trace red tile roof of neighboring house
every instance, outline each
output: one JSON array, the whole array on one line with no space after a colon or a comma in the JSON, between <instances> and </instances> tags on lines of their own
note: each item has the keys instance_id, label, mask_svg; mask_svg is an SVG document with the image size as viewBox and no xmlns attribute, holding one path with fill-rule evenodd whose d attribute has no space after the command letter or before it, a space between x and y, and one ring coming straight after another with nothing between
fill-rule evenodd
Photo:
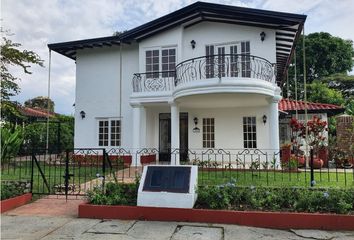
<instances>
[{"instance_id":1,"label":"red tile roof of neighboring house","mask_svg":"<svg viewBox=\"0 0 354 240\"><path fill-rule=\"evenodd\" d=\"M29 117L37 117L46 118L47 116L47 112L44 110L35 108L23 107L19 107L19 110L21 113L22 114ZM49 115L50 117L54 117L55 115L55 113L50 112Z\"/></svg>"},{"instance_id":2,"label":"red tile roof of neighboring house","mask_svg":"<svg viewBox=\"0 0 354 240\"><path fill-rule=\"evenodd\" d=\"M337 105L320 103L307 102L307 109L309 113L317 113L324 112L328 113L329 116L337 114L344 112L345 109L342 107ZM300 112L304 112L305 108L305 102L303 101L297 101L284 98L279 103L279 110L286 112L294 112L297 110Z\"/></svg>"}]
</instances>

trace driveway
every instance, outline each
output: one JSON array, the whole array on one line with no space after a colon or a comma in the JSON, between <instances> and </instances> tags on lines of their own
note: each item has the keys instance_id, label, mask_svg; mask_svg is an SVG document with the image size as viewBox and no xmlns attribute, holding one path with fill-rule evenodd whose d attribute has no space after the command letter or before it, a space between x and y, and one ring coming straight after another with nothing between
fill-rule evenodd
<instances>
[{"instance_id":1,"label":"driveway","mask_svg":"<svg viewBox=\"0 0 354 240\"><path fill-rule=\"evenodd\" d=\"M347 239L354 240L354 232L335 232L311 230L282 230L266 229L231 225L171 222L133 221L81 219L73 217L63 216L40 216L18 215L7 215L1 215L1 239L13 239L36 240L41 239L45 240L54 239L93 239L102 240L106 239L125 240L224 240L237 240L260 239L264 240L271 239Z\"/></svg>"}]
</instances>

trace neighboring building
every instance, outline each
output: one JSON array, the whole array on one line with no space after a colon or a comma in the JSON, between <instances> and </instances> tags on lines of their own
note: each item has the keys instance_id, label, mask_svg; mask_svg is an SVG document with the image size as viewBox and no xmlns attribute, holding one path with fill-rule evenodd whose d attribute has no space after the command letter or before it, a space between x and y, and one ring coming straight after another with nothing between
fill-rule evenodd
<instances>
[{"instance_id":1,"label":"neighboring building","mask_svg":"<svg viewBox=\"0 0 354 240\"><path fill-rule=\"evenodd\" d=\"M296 118L301 121L305 121L305 107L307 110L308 120L312 120L313 116L317 116L321 119L328 122L328 117L330 117L344 112L345 108L336 105L319 103L307 102L307 106L305 106L305 102L301 101L297 101L288 99L282 99L279 103L279 109L281 112L279 120L279 130L280 144L287 144L291 142L291 131L290 127L289 122L291 118Z\"/></svg>"},{"instance_id":2,"label":"neighboring building","mask_svg":"<svg viewBox=\"0 0 354 240\"><path fill-rule=\"evenodd\" d=\"M287 72L294 46L301 33L306 17L302 15L237 7L202 2L198 2L116 36L52 44L48 45L50 49L76 61L75 148L97 147L134 149L151 148L159 149L160 160L169 160L170 149L181 149L184 158L188 149L206 149L211 148L234 149L262 149L274 152L279 151L279 137L278 104L281 99L280 87Z\"/></svg>"},{"instance_id":3,"label":"neighboring building","mask_svg":"<svg viewBox=\"0 0 354 240\"><path fill-rule=\"evenodd\" d=\"M26 117L26 122L30 122L28 123L39 121L44 121L47 119L48 115L47 111L39 108L32 108L28 107L18 106L18 110L22 116ZM51 112L49 112L49 117L52 118L56 116L56 114Z\"/></svg>"}]
</instances>

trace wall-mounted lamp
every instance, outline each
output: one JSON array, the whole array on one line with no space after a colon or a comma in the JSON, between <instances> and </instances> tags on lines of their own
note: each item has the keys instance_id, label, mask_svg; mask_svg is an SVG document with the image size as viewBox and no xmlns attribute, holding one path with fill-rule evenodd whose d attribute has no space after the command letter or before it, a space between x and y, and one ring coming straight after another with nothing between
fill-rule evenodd
<instances>
[{"instance_id":1,"label":"wall-mounted lamp","mask_svg":"<svg viewBox=\"0 0 354 240\"><path fill-rule=\"evenodd\" d=\"M265 115L264 114L262 118L264 125L265 125L267 121L267 116Z\"/></svg>"},{"instance_id":2,"label":"wall-mounted lamp","mask_svg":"<svg viewBox=\"0 0 354 240\"><path fill-rule=\"evenodd\" d=\"M266 34L263 30L260 34L261 40L263 42L265 40Z\"/></svg>"},{"instance_id":3,"label":"wall-mounted lamp","mask_svg":"<svg viewBox=\"0 0 354 240\"><path fill-rule=\"evenodd\" d=\"M82 119L84 119L86 115L85 111L80 111L80 115Z\"/></svg>"},{"instance_id":4,"label":"wall-mounted lamp","mask_svg":"<svg viewBox=\"0 0 354 240\"><path fill-rule=\"evenodd\" d=\"M193 49L194 49L196 44L195 40L191 40L191 43L190 41L192 48Z\"/></svg>"},{"instance_id":5,"label":"wall-mounted lamp","mask_svg":"<svg viewBox=\"0 0 354 240\"><path fill-rule=\"evenodd\" d=\"M200 130L197 126L198 122L198 118L196 117L194 117L193 122L194 120L195 127L193 129L194 134L195 133L199 133L200 131Z\"/></svg>"}]
</instances>

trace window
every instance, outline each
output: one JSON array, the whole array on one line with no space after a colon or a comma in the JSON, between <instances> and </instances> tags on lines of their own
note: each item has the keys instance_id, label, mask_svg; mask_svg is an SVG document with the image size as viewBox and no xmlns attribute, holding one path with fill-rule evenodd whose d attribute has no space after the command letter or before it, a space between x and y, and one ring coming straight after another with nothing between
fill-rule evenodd
<instances>
[{"instance_id":1,"label":"window","mask_svg":"<svg viewBox=\"0 0 354 240\"><path fill-rule=\"evenodd\" d=\"M251 72L250 41L244 41L242 42L227 43L222 44L210 45L206 45L206 63L205 70L206 78L223 77L227 76L236 77L251 77ZM242 56L237 56L237 54L242 54Z\"/></svg>"},{"instance_id":2,"label":"window","mask_svg":"<svg viewBox=\"0 0 354 240\"><path fill-rule=\"evenodd\" d=\"M120 146L121 144L121 121L119 120L110 120L106 119L104 120L99 120L98 123L98 146Z\"/></svg>"},{"instance_id":3,"label":"window","mask_svg":"<svg viewBox=\"0 0 354 240\"><path fill-rule=\"evenodd\" d=\"M162 77L174 77L174 73L176 64L176 49L163 49L162 52Z\"/></svg>"},{"instance_id":4,"label":"window","mask_svg":"<svg viewBox=\"0 0 354 240\"><path fill-rule=\"evenodd\" d=\"M120 128L120 120L111 120L111 128L110 126L111 132L111 137L110 142L111 140L111 146L119 146L121 145L120 142L121 137L120 136L121 133Z\"/></svg>"},{"instance_id":5,"label":"window","mask_svg":"<svg viewBox=\"0 0 354 240\"><path fill-rule=\"evenodd\" d=\"M250 42L248 41L244 42L241 42L241 52L242 56L241 59L242 73L242 77L250 77L251 75L250 67L251 69L250 63L251 65L250 58Z\"/></svg>"},{"instance_id":6,"label":"window","mask_svg":"<svg viewBox=\"0 0 354 240\"><path fill-rule=\"evenodd\" d=\"M230 48L230 55L231 53L230 60L230 65L231 63L230 69L230 73L231 77L237 77L238 75L237 57L237 45L231 45Z\"/></svg>"},{"instance_id":7,"label":"window","mask_svg":"<svg viewBox=\"0 0 354 240\"><path fill-rule=\"evenodd\" d=\"M145 62L146 68L146 72L151 74L147 74L147 78L156 78L160 77L159 73L161 68L162 73L162 77L174 77L174 73L176 64L176 49L174 48L162 48L164 49L159 50L161 49L148 50L145 52L146 56ZM168 72L171 71L173 72Z\"/></svg>"},{"instance_id":8,"label":"window","mask_svg":"<svg viewBox=\"0 0 354 240\"><path fill-rule=\"evenodd\" d=\"M98 132L99 140L99 146L108 146L108 120L103 120L99 121L99 134Z\"/></svg>"},{"instance_id":9,"label":"window","mask_svg":"<svg viewBox=\"0 0 354 240\"><path fill-rule=\"evenodd\" d=\"M215 146L215 122L214 118L203 118L203 148L214 148Z\"/></svg>"},{"instance_id":10,"label":"window","mask_svg":"<svg viewBox=\"0 0 354 240\"><path fill-rule=\"evenodd\" d=\"M206 48L206 57L207 55L206 62L206 78L213 78L214 76L214 46L212 45L207 45Z\"/></svg>"},{"instance_id":11,"label":"window","mask_svg":"<svg viewBox=\"0 0 354 240\"><path fill-rule=\"evenodd\" d=\"M149 73L151 72L153 74L147 74L147 77L150 78L156 78L160 75L158 75L159 69L159 50L150 50L146 51L146 72Z\"/></svg>"},{"instance_id":12,"label":"window","mask_svg":"<svg viewBox=\"0 0 354 240\"><path fill-rule=\"evenodd\" d=\"M244 144L244 148L257 148L257 144L256 127L256 117L243 117L243 128Z\"/></svg>"}]
</instances>

